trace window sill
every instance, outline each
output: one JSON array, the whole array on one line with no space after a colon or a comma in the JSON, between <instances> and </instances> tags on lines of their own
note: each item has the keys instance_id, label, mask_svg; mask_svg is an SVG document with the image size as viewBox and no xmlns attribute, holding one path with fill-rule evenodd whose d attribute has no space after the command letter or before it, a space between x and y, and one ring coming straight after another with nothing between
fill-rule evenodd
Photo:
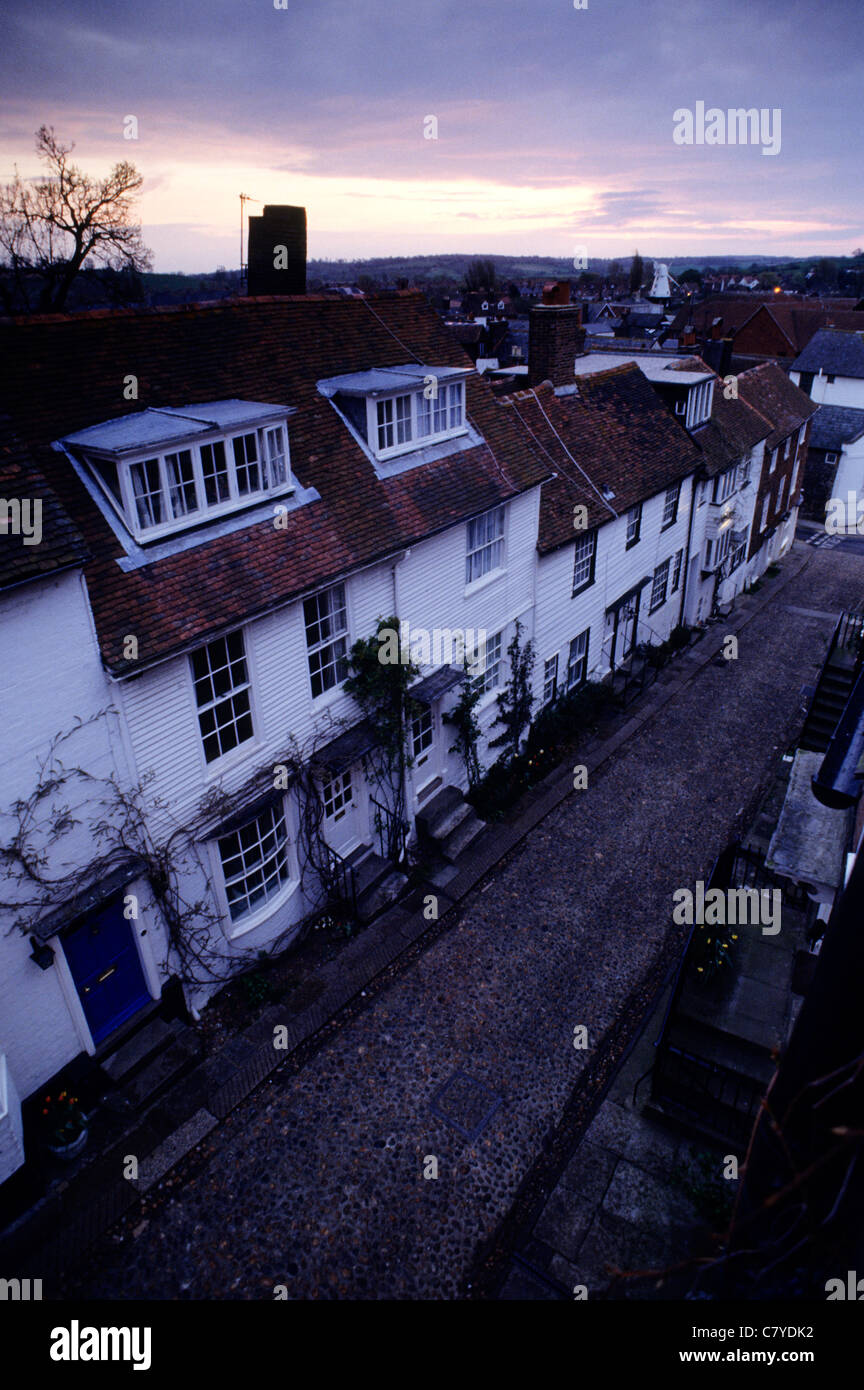
<instances>
[{"instance_id":1,"label":"window sill","mask_svg":"<svg viewBox=\"0 0 864 1390\"><path fill-rule=\"evenodd\" d=\"M595 583L594 579L592 578L578 588L572 590L571 594L571 598L574 598L586 591Z\"/></svg>"},{"instance_id":2,"label":"window sill","mask_svg":"<svg viewBox=\"0 0 864 1390\"><path fill-rule=\"evenodd\" d=\"M632 550L635 546L639 544L641 537L638 536L633 539L626 542L625 547L625 551Z\"/></svg>"},{"instance_id":3,"label":"window sill","mask_svg":"<svg viewBox=\"0 0 864 1390\"><path fill-rule=\"evenodd\" d=\"M507 572L506 567L500 567L465 586L464 595L466 598L472 596L505 576Z\"/></svg>"},{"instance_id":4,"label":"window sill","mask_svg":"<svg viewBox=\"0 0 864 1390\"><path fill-rule=\"evenodd\" d=\"M661 527L661 534L666 531L670 529L677 523L678 519L677 515L673 519L665 523Z\"/></svg>"},{"instance_id":5,"label":"window sill","mask_svg":"<svg viewBox=\"0 0 864 1390\"><path fill-rule=\"evenodd\" d=\"M263 742L258 737L245 741L220 757L210 762L205 764L205 780L214 779L222 776L225 772L230 771L254 753L260 750Z\"/></svg>"},{"instance_id":6,"label":"window sill","mask_svg":"<svg viewBox=\"0 0 864 1390\"><path fill-rule=\"evenodd\" d=\"M292 898L300 887L300 878L290 880L283 890L273 899L269 900L253 913L241 919L236 923L232 923L228 913L229 930L225 933L230 941L236 941L262 925Z\"/></svg>"}]
</instances>

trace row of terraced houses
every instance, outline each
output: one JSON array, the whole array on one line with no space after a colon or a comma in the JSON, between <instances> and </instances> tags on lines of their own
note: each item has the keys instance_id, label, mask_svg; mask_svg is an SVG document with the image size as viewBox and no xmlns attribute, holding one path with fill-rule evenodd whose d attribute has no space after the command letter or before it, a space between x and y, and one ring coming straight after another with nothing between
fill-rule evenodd
<instances>
[{"instance_id":1,"label":"row of terraced houses","mask_svg":"<svg viewBox=\"0 0 864 1390\"><path fill-rule=\"evenodd\" d=\"M299 783L314 779L327 872L338 866L374 906L401 881L388 859L391 808L369 769L379 733L344 690L349 649L390 614L431 640L418 646L404 795L408 837L423 823L446 859L466 844L465 765L445 717L459 697L465 670L435 634L486 634L473 666L484 768L516 624L535 644L534 709L626 665L638 646L715 616L789 547L794 531L813 404L775 364L759 365L724 385L699 358L583 356L579 309L539 306L531 312L531 386L503 394L484 379L418 293L371 298L259 297L212 305L36 318L2 323L0 619L4 778L0 808L0 1181L23 1163L21 1104L83 1052L97 1059L179 978L193 1013L216 987L212 960L240 969L276 943L290 945L321 897Z\"/></svg>"}]
</instances>

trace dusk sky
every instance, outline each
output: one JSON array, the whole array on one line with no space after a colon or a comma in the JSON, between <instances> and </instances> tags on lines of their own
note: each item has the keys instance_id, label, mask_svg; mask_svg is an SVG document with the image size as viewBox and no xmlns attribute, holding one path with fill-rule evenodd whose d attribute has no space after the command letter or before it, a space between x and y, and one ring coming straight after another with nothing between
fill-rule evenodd
<instances>
[{"instance_id":1,"label":"dusk sky","mask_svg":"<svg viewBox=\"0 0 864 1390\"><path fill-rule=\"evenodd\" d=\"M138 211L158 270L206 270L238 264L240 191L266 202L307 206L310 258L446 252L572 255L583 245L590 255L773 254L847 254L864 242L864 201L861 189L864 2L856 0L591 0L579 11L567 0L287 0L286 10L267 0L143 0L132 4L7 0L3 21L0 177L38 173L32 134L44 122L76 145L75 158L88 172L103 173L119 159L132 159L146 179ZM674 144L673 112L705 107L781 109L782 146L774 158L757 146ZM138 119L139 140L122 138L127 114ZM438 139L423 138L426 117L437 118Z\"/></svg>"}]
</instances>

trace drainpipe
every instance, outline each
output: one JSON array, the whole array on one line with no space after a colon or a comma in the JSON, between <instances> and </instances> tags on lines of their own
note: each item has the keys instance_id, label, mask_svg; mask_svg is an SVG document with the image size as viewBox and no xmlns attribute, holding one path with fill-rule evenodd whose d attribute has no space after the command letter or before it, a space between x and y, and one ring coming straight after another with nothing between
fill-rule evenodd
<instances>
[{"instance_id":1,"label":"drainpipe","mask_svg":"<svg viewBox=\"0 0 864 1390\"><path fill-rule=\"evenodd\" d=\"M689 564L694 515L696 506L697 482L695 472L691 478L691 497L690 514L688 524L688 532L683 567L684 573L683 578L681 600L679 612L679 625L683 624L689 574Z\"/></svg>"},{"instance_id":2,"label":"drainpipe","mask_svg":"<svg viewBox=\"0 0 864 1390\"><path fill-rule=\"evenodd\" d=\"M398 621L397 634L401 637L401 625L403 621L400 606L398 571L399 566L405 562L412 552L410 546L394 559L391 564L392 589L393 597L393 615ZM402 788L403 804L407 815L410 802L411 789L409 783L408 769L405 767L402 778Z\"/></svg>"}]
</instances>

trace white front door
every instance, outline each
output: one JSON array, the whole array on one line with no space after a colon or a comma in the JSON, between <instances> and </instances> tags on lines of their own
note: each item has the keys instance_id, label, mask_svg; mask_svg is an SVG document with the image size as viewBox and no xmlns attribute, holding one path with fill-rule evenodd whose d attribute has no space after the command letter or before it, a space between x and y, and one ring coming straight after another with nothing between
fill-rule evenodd
<instances>
[{"instance_id":1,"label":"white front door","mask_svg":"<svg viewBox=\"0 0 864 1390\"><path fill-rule=\"evenodd\" d=\"M358 764L322 781L321 794L324 814L322 828L324 840L343 858L364 841L364 833L368 820L364 782Z\"/></svg>"},{"instance_id":2,"label":"white front door","mask_svg":"<svg viewBox=\"0 0 864 1390\"><path fill-rule=\"evenodd\" d=\"M442 759L442 739L439 712L425 705L411 721L409 733L409 748L413 762L412 775L415 808L422 804L424 790L440 775Z\"/></svg>"}]
</instances>

